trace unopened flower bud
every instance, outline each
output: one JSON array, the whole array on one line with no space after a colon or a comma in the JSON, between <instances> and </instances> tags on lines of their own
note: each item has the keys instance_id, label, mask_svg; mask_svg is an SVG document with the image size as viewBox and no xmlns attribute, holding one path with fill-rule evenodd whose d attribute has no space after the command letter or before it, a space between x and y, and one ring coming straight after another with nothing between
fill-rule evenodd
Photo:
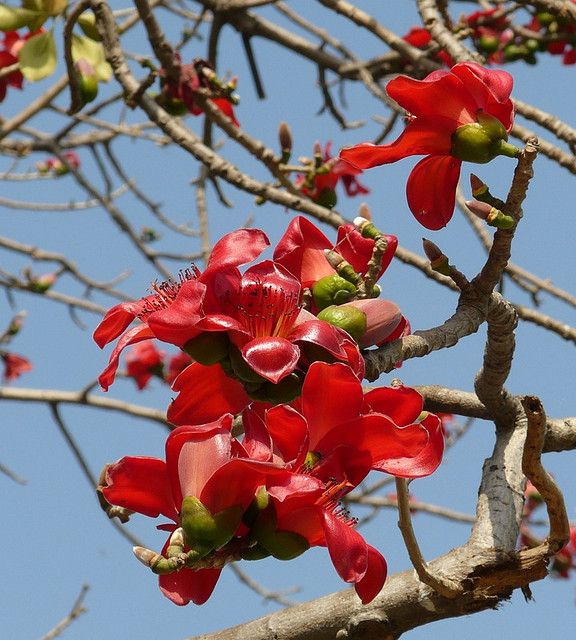
<instances>
[{"instance_id":1,"label":"unopened flower bud","mask_svg":"<svg viewBox=\"0 0 576 640\"><path fill-rule=\"evenodd\" d=\"M322 149L320 142L316 141L313 146L313 151L315 167L318 168L323 164L323 160Z\"/></svg>"},{"instance_id":2,"label":"unopened flower bud","mask_svg":"<svg viewBox=\"0 0 576 640\"><path fill-rule=\"evenodd\" d=\"M286 122L282 121L279 126L278 133L278 137L281 150L284 158L285 153L289 159L291 153L293 144L291 131L288 124Z\"/></svg>"},{"instance_id":3,"label":"unopened flower bud","mask_svg":"<svg viewBox=\"0 0 576 640\"><path fill-rule=\"evenodd\" d=\"M314 200L319 204L329 209L331 209L336 205L337 201L337 195L334 189L328 188L324 188Z\"/></svg>"},{"instance_id":4,"label":"unopened flower bud","mask_svg":"<svg viewBox=\"0 0 576 640\"><path fill-rule=\"evenodd\" d=\"M371 211L367 203L364 202L360 204L358 212L359 212L359 217L361 217L369 221L373 220L372 219Z\"/></svg>"},{"instance_id":5,"label":"unopened flower bud","mask_svg":"<svg viewBox=\"0 0 576 640\"><path fill-rule=\"evenodd\" d=\"M339 254L335 251L328 249L324 249L324 255L329 263L341 277L355 285L360 281L360 277L349 263Z\"/></svg>"},{"instance_id":6,"label":"unopened flower bud","mask_svg":"<svg viewBox=\"0 0 576 640\"><path fill-rule=\"evenodd\" d=\"M475 199L479 200L484 201L483 195L489 193L488 186L478 177L474 174L470 174L470 182L472 193Z\"/></svg>"},{"instance_id":7,"label":"unopened flower bud","mask_svg":"<svg viewBox=\"0 0 576 640\"><path fill-rule=\"evenodd\" d=\"M78 23L80 27L86 36L91 39L98 42L102 40L96 26L96 21L94 13L90 11L86 11L78 17Z\"/></svg>"},{"instance_id":8,"label":"unopened flower bud","mask_svg":"<svg viewBox=\"0 0 576 640\"><path fill-rule=\"evenodd\" d=\"M382 233L371 221L360 216L359 216L354 219L353 223L363 237L367 238L376 239L382 236Z\"/></svg>"},{"instance_id":9,"label":"unopened flower bud","mask_svg":"<svg viewBox=\"0 0 576 640\"><path fill-rule=\"evenodd\" d=\"M36 293L44 293L50 289L56 281L57 277L56 273L48 273L31 279L29 285L30 290Z\"/></svg>"},{"instance_id":10,"label":"unopened flower bud","mask_svg":"<svg viewBox=\"0 0 576 640\"><path fill-rule=\"evenodd\" d=\"M430 262L430 265L433 270L443 275L450 276L451 270L447 256L445 256L436 244L424 238L423 241L423 248L426 255Z\"/></svg>"},{"instance_id":11,"label":"unopened flower bud","mask_svg":"<svg viewBox=\"0 0 576 640\"><path fill-rule=\"evenodd\" d=\"M315 283L312 288L312 292L315 304L319 311L320 311L331 305L344 303L352 299L358 290L355 285L336 274L332 274L322 278Z\"/></svg>"},{"instance_id":12,"label":"unopened flower bud","mask_svg":"<svg viewBox=\"0 0 576 640\"><path fill-rule=\"evenodd\" d=\"M98 93L98 82L95 70L91 64L86 59L82 58L75 62L74 67L76 72L79 89L83 105L90 103L95 99Z\"/></svg>"},{"instance_id":13,"label":"unopened flower bud","mask_svg":"<svg viewBox=\"0 0 576 640\"><path fill-rule=\"evenodd\" d=\"M8 327L6 332L8 336L14 336L19 333L23 324L24 319L27 315L26 311L21 311L14 316L11 321Z\"/></svg>"},{"instance_id":14,"label":"unopened flower bud","mask_svg":"<svg viewBox=\"0 0 576 640\"><path fill-rule=\"evenodd\" d=\"M367 321L366 314L358 308L348 305L331 305L323 310L317 315L318 319L323 320L346 331L357 341L363 336L366 331L367 325Z\"/></svg>"},{"instance_id":15,"label":"unopened flower bud","mask_svg":"<svg viewBox=\"0 0 576 640\"><path fill-rule=\"evenodd\" d=\"M509 229L515 226L514 218L505 214L489 204L481 201L472 200L470 201L466 201L466 205L472 213L481 219L485 220L488 225L491 226L502 229Z\"/></svg>"},{"instance_id":16,"label":"unopened flower bud","mask_svg":"<svg viewBox=\"0 0 576 640\"><path fill-rule=\"evenodd\" d=\"M344 310L353 308L363 313L366 321L365 329L360 336L353 336L356 340L361 348L366 348L374 345L379 346L384 343L399 336L398 333L402 335L401 330L407 323L397 305L390 301L382 299L363 299L361 300L354 300L337 308Z\"/></svg>"}]
</instances>

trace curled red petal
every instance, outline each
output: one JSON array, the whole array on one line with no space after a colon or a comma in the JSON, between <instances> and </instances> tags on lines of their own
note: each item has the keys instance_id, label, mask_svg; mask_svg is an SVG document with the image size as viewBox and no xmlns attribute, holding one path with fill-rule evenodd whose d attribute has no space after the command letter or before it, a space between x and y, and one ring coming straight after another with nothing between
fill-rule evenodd
<instances>
[{"instance_id":1,"label":"curled red petal","mask_svg":"<svg viewBox=\"0 0 576 640\"><path fill-rule=\"evenodd\" d=\"M232 120L233 124L238 127L241 126L239 122L236 118L234 113L233 106L231 102L225 98L215 98L211 100L219 109L221 111Z\"/></svg>"},{"instance_id":2,"label":"curled red petal","mask_svg":"<svg viewBox=\"0 0 576 640\"><path fill-rule=\"evenodd\" d=\"M122 334L125 330L143 309L146 302L149 298L145 298L139 301L118 304L110 309L96 328L94 332L93 337L98 346L102 348L107 344Z\"/></svg>"},{"instance_id":3,"label":"curled red petal","mask_svg":"<svg viewBox=\"0 0 576 640\"><path fill-rule=\"evenodd\" d=\"M223 371L219 364L206 367L194 362L182 372L176 379L172 388L178 392L178 396L170 405L167 412L167 420L174 425L208 423L227 413L235 414L243 410L249 402L249 398L241 384L236 380L227 376Z\"/></svg>"},{"instance_id":4,"label":"curled red petal","mask_svg":"<svg viewBox=\"0 0 576 640\"><path fill-rule=\"evenodd\" d=\"M265 337L253 339L242 347L241 352L244 359L251 369L267 380L276 383L293 371L297 365L300 355L300 349L290 341L281 337Z\"/></svg>"},{"instance_id":5,"label":"curled red petal","mask_svg":"<svg viewBox=\"0 0 576 640\"><path fill-rule=\"evenodd\" d=\"M417 420L423 409L423 398L415 389L405 386L397 387L383 387L371 390L365 394L364 399L366 403L370 407L371 411L386 415L397 425L402 426L411 424Z\"/></svg>"},{"instance_id":6,"label":"curled red petal","mask_svg":"<svg viewBox=\"0 0 576 640\"><path fill-rule=\"evenodd\" d=\"M120 354L127 346L155 337L154 334L147 325L141 324L128 331L120 338L113 351L110 357L108 365L99 377L99 384L104 391L107 391L109 387L114 381L119 362Z\"/></svg>"},{"instance_id":7,"label":"curled red petal","mask_svg":"<svg viewBox=\"0 0 576 640\"><path fill-rule=\"evenodd\" d=\"M311 222L301 216L297 216L290 223L286 231L280 240L273 254L274 261L281 264L297 278L305 288L324 276L335 272L324 256L323 250L332 248L332 244L324 234Z\"/></svg>"},{"instance_id":8,"label":"curled red petal","mask_svg":"<svg viewBox=\"0 0 576 640\"><path fill-rule=\"evenodd\" d=\"M214 246L210 255L207 266L207 271L216 268L220 268L225 265L228 266L239 266L250 262L260 255L265 248L270 244L268 239L265 233L258 229L238 229L222 237Z\"/></svg>"},{"instance_id":9,"label":"curled red petal","mask_svg":"<svg viewBox=\"0 0 576 640\"><path fill-rule=\"evenodd\" d=\"M287 405L279 405L269 409L266 413L265 419L266 428L276 448L286 463L292 462L295 468L303 463L304 459L309 447L308 424L304 417L299 413Z\"/></svg>"},{"instance_id":10,"label":"curled red petal","mask_svg":"<svg viewBox=\"0 0 576 640\"><path fill-rule=\"evenodd\" d=\"M456 190L461 168L461 161L451 156L430 156L418 162L410 174L407 183L406 190L409 207L418 222L429 230L437 230L447 225L454 212Z\"/></svg>"},{"instance_id":11,"label":"curled red petal","mask_svg":"<svg viewBox=\"0 0 576 640\"><path fill-rule=\"evenodd\" d=\"M444 438L441 420L435 414L428 414L428 416L417 425L422 429L426 430L428 437L427 443L418 455L408 458L399 458L395 460L388 460L375 467L398 477L414 478L427 476L434 472L441 463L444 449Z\"/></svg>"},{"instance_id":12,"label":"curled red petal","mask_svg":"<svg viewBox=\"0 0 576 640\"><path fill-rule=\"evenodd\" d=\"M164 461L159 459L146 457L125 457L115 463L108 466L106 472L106 485L102 490L103 495L110 504L117 505L150 517L156 517L161 514L177 522L178 517L168 478L167 467Z\"/></svg>"},{"instance_id":13,"label":"curled red petal","mask_svg":"<svg viewBox=\"0 0 576 640\"><path fill-rule=\"evenodd\" d=\"M209 599L215 587L221 573L222 569L202 569L195 571L184 567L180 571L159 576L159 587L163 594L176 605L184 606L192 602L197 605L202 605Z\"/></svg>"},{"instance_id":14,"label":"curled red petal","mask_svg":"<svg viewBox=\"0 0 576 640\"><path fill-rule=\"evenodd\" d=\"M363 578L355 583L355 590L363 604L367 604L375 598L381 590L385 582L387 574L387 565L383 556L375 549L371 546L367 544L368 560L368 567Z\"/></svg>"},{"instance_id":15,"label":"curled red petal","mask_svg":"<svg viewBox=\"0 0 576 640\"><path fill-rule=\"evenodd\" d=\"M348 583L358 583L365 576L368 569L368 557L367 544L360 534L330 511L319 508L326 542L330 557L339 576Z\"/></svg>"}]
</instances>

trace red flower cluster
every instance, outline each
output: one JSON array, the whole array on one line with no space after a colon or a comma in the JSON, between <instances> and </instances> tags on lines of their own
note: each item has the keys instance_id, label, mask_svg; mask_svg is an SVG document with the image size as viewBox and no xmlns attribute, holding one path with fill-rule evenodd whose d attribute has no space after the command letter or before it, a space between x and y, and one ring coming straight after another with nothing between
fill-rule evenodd
<instances>
[{"instance_id":1,"label":"red flower cluster","mask_svg":"<svg viewBox=\"0 0 576 640\"><path fill-rule=\"evenodd\" d=\"M432 36L428 30L422 27L412 27L408 33L403 36L403 40L415 47L424 50L429 46L432 40ZM453 67L454 62L448 53L441 50L435 56L436 59L447 67Z\"/></svg>"},{"instance_id":2,"label":"red flower cluster","mask_svg":"<svg viewBox=\"0 0 576 640\"><path fill-rule=\"evenodd\" d=\"M562 61L564 65L571 65L576 64L576 27L570 18L560 15L554 15L545 11L541 11L534 16L527 28L534 31L540 35L543 43L542 48L550 54L555 55L562 56Z\"/></svg>"},{"instance_id":3,"label":"red flower cluster","mask_svg":"<svg viewBox=\"0 0 576 640\"><path fill-rule=\"evenodd\" d=\"M380 257L377 276L382 274L392 258L397 244L396 237L383 235L368 222L340 227L335 246L305 218L294 219L269 259L251 266L242 273L238 268L255 259L269 242L261 230L245 229L228 234L217 243L203 273L194 268L182 274L180 281L155 285L153 294L137 302L122 303L110 310L93 335L100 346L120 337L100 381L105 390L113 382L122 349L135 345L127 360L127 371L142 389L153 373L162 373L163 357L150 338L176 345L191 362L175 379L173 388L179 394L168 410L168 420L178 426L166 440L166 459L126 457L107 467L99 490L109 503L152 517L163 515L171 521L158 527L170 533L160 554L137 546L134 554L158 575L162 592L177 605L202 604L210 597L223 567L232 560L272 557L288 560L315 546L326 546L338 575L353 586L364 604L372 600L382 588L386 575L386 562L380 553L365 542L339 501L374 469L410 479L431 474L440 463L445 443L440 418L423 410L423 400L415 390L403 387L373 389L364 395L361 382L365 370L359 348L394 338L407 330L407 323L394 303L360 295L363 275L373 266L375 251ZM242 440L231 435L234 414L241 414L244 431ZM357 333L345 318L351 312L363 329ZM127 328L134 319L141 321L132 329ZM338 326L344 316L346 330ZM304 297L312 299L305 310Z\"/></svg>"},{"instance_id":4,"label":"red flower cluster","mask_svg":"<svg viewBox=\"0 0 576 640\"><path fill-rule=\"evenodd\" d=\"M446 226L454 211L456 186L459 178L462 161L482 163L488 162L498 155L517 156L518 150L505 141L512 126L514 110L510 97L513 79L507 72L487 70L474 62L454 65L449 71L441 70L433 72L421 81L402 75L389 82L386 92L408 112L408 123L405 130L394 143L381 146L365 143L341 150L340 157L359 169L365 169L397 161L410 155L426 155L410 173L406 189L409 207L418 221L428 229L436 230Z\"/></svg>"}]
</instances>

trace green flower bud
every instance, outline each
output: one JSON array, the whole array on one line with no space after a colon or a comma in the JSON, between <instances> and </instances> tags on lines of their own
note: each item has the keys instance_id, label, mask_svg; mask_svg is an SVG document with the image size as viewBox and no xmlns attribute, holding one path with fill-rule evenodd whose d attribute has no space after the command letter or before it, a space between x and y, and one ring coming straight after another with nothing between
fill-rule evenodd
<instances>
[{"instance_id":1,"label":"green flower bud","mask_svg":"<svg viewBox=\"0 0 576 640\"><path fill-rule=\"evenodd\" d=\"M154 97L155 102L171 115L176 116L182 116L188 113L188 109L183 101L172 97L163 92L162 92Z\"/></svg>"},{"instance_id":2,"label":"green flower bud","mask_svg":"<svg viewBox=\"0 0 576 640\"><path fill-rule=\"evenodd\" d=\"M554 15L550 13L545 11L541 11L536 14L536 17L541 26L547 26L551 24L555 20L555 16Z\"/></svg>"},{"instance_id":3,"label":"green flower bud","mask_svg":"<svg viewBox=\"0 0 576 640\"><path fill-rule=\"evenodd\" d=\"M180 516L181 525L184 533L185 544L196 551L203 557L212 551L221 547L230 540L242 518L242 507L238 505L226 509L214 515L207 509L196 496L186 496L183 501Z\"/></svg>"},{"instance_id":4,"label":"green flower bud","mask_svg":"<svg viewBox=\"0 0 576 640\"><path fill-rule=\"evenodd\" d=\"M479 39L477 44L478 50L485 54L489 54L493 53L497 51L499 46L499 41L497 37L488 35L482 35Z\"/></svg>"},{"instance_id":5,"label":"green flower bud","mask_svg":"<svg viewBox=\"0 0 576 640\"><path fill-rule=\"evenodd\" d=\"M309 543L304 537L292 532L276 529L277 523L276 515L273 503L270 503L267 508L259 514L251 530L257 541L260 547L267 551L274 557L281 560L290 560L300 555L310 547Z\"/></svg>"},{"instance_id":6,"label":"green flower bud","mask_svg":"<svg viewBox=\"0 0 576 640\"><path fill-rule=\"evenodd\" d=\"M182 348L195 361L205 366L209 366L221 361L228 356L229 342L228 335L224 332L204 332L186 342Z\"/></svg>"},{"instance_id":7,"label":"green flower bud","mask_svg":"<svg viewBox=\"0 0 576 640\"><path fill-rule=\"evenodd\" d=\"M508 136L505 127L498 119L480 110L477 115L477 122L459 126L452 135L452 143L451 154L460 160L486 164L498 155L506 155L514 158L519 154L519 150L506 142Z\"/></svg>"},{"instance_id":8,"label":"green flower bud","mask_svg":"<svg viewBox=\"0 0 576 640\"><path fill-rule=\"evenodd\" d=\"M98 91L98 82L95 70L89 62L83 58L80 58L74 65L80 93L83 105L90 103L97 97Z\"/></svg>"},{"instance_id":9,"label":"green flower bud","mask_svg":"<svg viewBox=\"0 0 576 640\"><path fill-rule=\"evenodd\" d=\"M332 305L323 310L318 314L318 318L347 331L356 341L365 333L367 325L366 314L355 307L349 306L340 306Z\"/></svg>"},{"instance_id":10,"label":"green flower bud","mask_svg":"<svg viewBox=\"0 0 576 640\"><path fill-rule=\"evenodd\" d=\"M319 280L313 285L312 290L314 301L318 309L322 310L327 307L334 304L341 304L348 301L353 298L358 289L350 282L335 273L324 277Z\"/></svg>"}]
</instances>

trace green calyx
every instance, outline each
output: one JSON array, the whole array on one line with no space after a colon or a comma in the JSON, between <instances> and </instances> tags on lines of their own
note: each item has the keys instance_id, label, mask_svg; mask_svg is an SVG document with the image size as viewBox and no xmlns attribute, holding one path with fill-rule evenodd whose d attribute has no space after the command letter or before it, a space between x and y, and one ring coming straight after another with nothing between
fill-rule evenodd
<instances>
[{"instance_id":1,"label":"green calyx","mask_svg":"<svg viewBox=\"0 0 576 640\"><path fill-rule=\"evenodd\" d=\"M333 304L342 304L352 299L357 292L356 286L339 275L333 274L322 278L315 283L312 288L312 292L315 304L320 311Z\"/></svg>"},{"instance_id":2,"label":"green calyx","mask_svg":"<svg viewBox=\"0 0 576 640\"><path fill-rule=\"evenodd\" d=\"M230 343L226 332L204 332L186 342L182 349L195 361L204 366L209 366L221 361L227 357Z\"/></svg>"},{"instance_id":3,"label":"green calyx","mask_svg":"<svg viewBox=\"0 0 576 640\"><path fill-rule=\"evenodd\" d=\"M202 557L226 544L232 537L241 520L242 514L242 507L238 505L226 509L214 515L207 509L196 496L186 496L183 501L180 516L180 520L186 546L196 551Z\"/></svg>"},{"instance_id":4,"label":"green calyx","mask_svg":"<svg viewBox=\"0 0 576 640\"><path fill-rule=\"evenodd\" d=\"M228 351L229 358L233 376L240 380L243 383L247 383L251 386L258 386L266 382L265 378L256 373L244 359L240 350L235 345L230 344ZM226 361L222 360L221 364Z\"/></svg>"},{"instance_id":5,"label":"green calyx","mask_svg":"<svg viewBox=\"0 0 576 640\"><path fill-rule=\"evenodd\" d=\"M477 122L459 126L452 135L451 155L461 160L478 163L487 163L499 155L505 155L511 157L517 157L520 152L517 148L507 142L507 132L502 123L496 118L480 110L477 115Z\"/></svg>"},{"instance_id":6,"label":"green calyx","mask_svg":"<svg viewBox=\"0 0 576 640\"><path fill-rule=\"evenodd\" d=\"M323 320L346 331L356 340L360 339L362 335L366 332L367 324L366 314L356 307L348 305L332 305L321 311L318 315L318 319Z\"/></svg>"},{"instance_id":7,"label":"green calyx","mask_svg":"<svg viewBox=\"0 0 576 640\"><path fill-rule=\"evenodd\" d=\"M299 396L301 393L303 381L302 376L296 372L292 372L277 383L266 381L261 384L255 384L245 383L244 387L249 396L253 399L258 401L267 402L276 405L290 402Z\"/></svg>"},{"instance_id":8,"label":"green calyx","mask_svg":"<svg viewBox=\"0 0 576 640\"><path fill-rule=\"evenodd\" d=\"M295 558L305 552L310 546L306 538L296 533L277 529L277 520L275 510L273 503L269 503L267 507L259 513L251 529L253 535L257 542L258 549L271 555L275 558L281 560L290 560Z\"/></svg>"},{"instance_id":9,"label":"green calyx","mask_svg":"<svg viewBox=\"0 0 576 640\"><path fill-rule=\"evenodd\" d=\"M335 190L328 188L324 188L319 194L316 199L317 203L327 208L332 209L336 205L337 201L337 196Z\"/></svg>"}]
</instances>

